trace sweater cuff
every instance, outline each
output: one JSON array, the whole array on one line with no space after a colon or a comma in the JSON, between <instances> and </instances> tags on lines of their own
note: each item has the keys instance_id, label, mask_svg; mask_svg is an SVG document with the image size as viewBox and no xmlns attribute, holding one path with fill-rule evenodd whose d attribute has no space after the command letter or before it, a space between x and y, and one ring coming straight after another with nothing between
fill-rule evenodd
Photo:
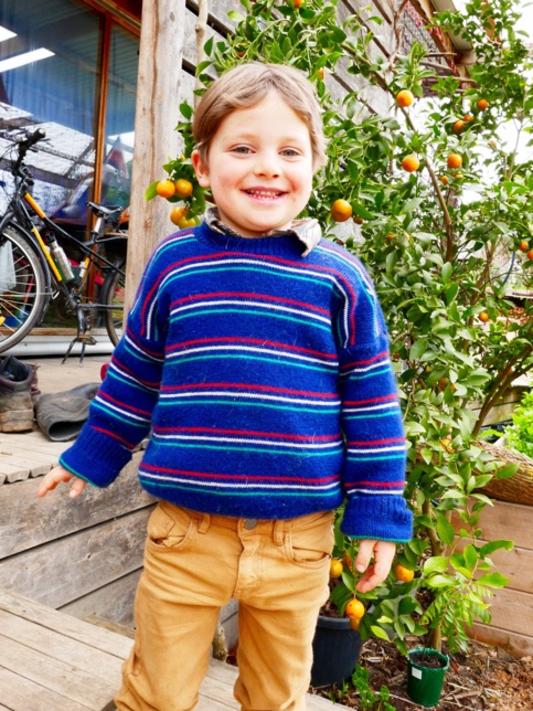
<instances>
[{"instance_id":1,"label":"sweater cuff","mask_svg":"<svg viewBox=\"0 0 533 711\"><path fill-rule=\"evenodd\" d=\"M90 425L86 424L71 447L61 454L59 461L60 465L75 475L98 487L106 487L117 477L122 469L131 459L132 453L129 449L107 436L92 429Z\"/></svg>"},{"instance_id":2,"label":"sweater cuff","mask_svg":"<svg viewBox=\"0 0 533 711\"><path fill-rule=\"evenodd\" d=\"M401 543L405 543L411 540L413 531L413 517L403 496L395 495L368 495L360 494L349 497L341 526L342 532L352 538L370 540L380 540Z\"/></svg>"}]
</instances>

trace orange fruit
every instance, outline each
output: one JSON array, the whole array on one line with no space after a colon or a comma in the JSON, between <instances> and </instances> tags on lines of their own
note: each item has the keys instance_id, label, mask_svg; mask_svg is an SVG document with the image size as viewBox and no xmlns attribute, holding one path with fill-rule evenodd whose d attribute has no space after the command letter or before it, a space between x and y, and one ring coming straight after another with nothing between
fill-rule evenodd
<instances>
[{"instance_id":1,"label":"orange fruit","mask_svg":"<svg viewBox=\"0 0 533 711\"><path fill-rule=\"evenodd\" d=\"M529 260L533 260L533 248L527 252L527 257Z\"/></svg>"},{"instance_id":2,"label":"orange fruit","mask_svg":"<svg viewBox=\"0 0 533 711\"><path fill-rule=\"evenodd\" d=\"M303 0L293 0L293 4L294 8L299 9L303 4Z\"/></svg>"},{"instance_id":3,"label":"orange fruit","mask_svg":"<svg viewBox=\"0 0 533 711\"><path fill-rule=\"evenodd\" d=\"M460 180L464 177L462 172L461 171L457 171L455 174L455 179Z\"/></svg>"},{"instance_id":4,"label":"orange fruit","mask_svg":"<svg viewBox=\"0 0 533 711\"><path fill-rule=\"evenodd\" d=\"M401 107L408 107L412 105L414 101L414 96L411 91L405 89L400 91L396 96L396 103Z\"/></svg>"},{"instance_id":5,"label":"orange fruit","mask_svg":"<svg viewBox=\"0 0 533 711\"><path fill-rule=\"evenodd\" d=\"M394 233L390 232L386 234L386 240L390 242L394 240Z\"/></svg>"},{"instance_id":6,"label":"orange fruit","mask_svg":"<svg viewBox=\"0 0 533 711\"><path fill-rule=\"evenodd\" d=\"M482 98L477 101L477 106L480 111L484 111L485 110L489 107L489 103L487 99Z\"/></svg>"},{"instance_id":7,"label":"orange fruit","mask_svg":"<svg viewBox=\"0 0 533 711\"><path fill-rule=\"evenodd\" d=\"M448 155L447 162L448 168L453 169L457 169L461 167L463 161L462 156L456 153L451 153Z\"/></svg>"},{"instance_id":8,"label":"orange fruit","mask_svg":"<svg viewBox=\"0 0 533 711\"><path fill-rule=\"evenodd\" d=\"M463 116L463 121L468 122L472 121L474 119L474 115L470 113L468 113Z\"/></svg>"},{"instance_id":9,"label":"orange fruit","mask_svg":"<svg viewBox=\"0 0 533 711\"><path fill-rule=\"evenodd\" d=\"M453 124L453 128L452 129L455 133L459 133L464 127L465 126L465 122L464 121L459 119Z\"/></svg>"},{"instance_id":10,"label":"orange fruit","mask_svg":"<svg viewBox=\"0 0 533 711\"><path fill-rule=\"evenodd\" d=\"M177 224L181 229L183 229L193 227L196 225L196 221L193 217L189 219L184 215L178 219Z\"/></svg>"},{"instance_id":11,"label":"orange fruit","mask_svg":"<svg viewBox=\"0 0 533 711\"><path fill-rule=\"evenodd\" d=\"M175 194L179 197L184 199L190 197L193 191L193 187L192 183L188 180L184 179L179 179L174 182L175 190Z\"/></svg>"},{"instance_id":12,"label":"orange fruit","mask_svg":"<svg viewBox=\"0 0 533 711\"><path fill-rule=\"evenodd\" d=\"M341 576L343 569L343 564L341 560L337 558L332 558L330 565L330 577L337 578Z\"/></svg>"},{"instance_id":13,"label":"orange fruit","mask_svg":"<svg viewBox=\"0 0 533 711\"><path fill-rule=\"evenodd\" d=\"M408 583L412 581L414 577L414 571L400 564L397 564L394 569L395 576L397 581Z\"/></svg>"},{"instance_id":14,"label":"orange fruit","mask_svg":"<svg viewBox=\"0 0 533 711\"><path fill-rule=\"evenodd\" d=\"M447 377L443 376L439 379L438 384L440 389L443 390L445 389L448 384L449 380Z\"/></svg>"},{"instance_id":15,"label":"orange fruit","mask_svg":"<svg viewBox=\"0 0 533 711\"><path fill-rule=\"evenodd\" d=\"M353 218L354 223L358 224L359 225L363 224L364 221L363 220L360 216L356 215Z\"/></svg>"},{"instance_id":16,"label":"orange fruit","mask_svg":"<svg viewBox=\"0 0 533 711\"><path fill-rule=\"evenodd\" d=\"M348 603L345 609L345 615L350 618L360 620L364 615L366 610L362 602L356 598L352 598Z\"/></svg>"},{"instance_id":17,"label":"orange fruit","mask_svg":"<svg viewBox=\"0 0 533 711\"><path fill-rule=\"evenodd\" d=\"M170 213L170 219L174 224L179 226L181 218L185 217L187 213L188 209L187 207L180 205L173 207Z\"/></svg>"},{"instance_id":18,"label":"orange fruit","mask_svg":"<svg viewBox=\"0 0 533 711\"><path fill-rule=\"evenodd\" d=\"M323 68L319 68L317 74L320 79L323 80L325 79L325 75L326 73L324 68L322 67Z\"/></svg>"},{"instance_id":19,"label":"orange fruit","mask_svg":"<svg viewBox=\"0 0 533 711\"><path fill-rule=\"evenodd\" d=\"M446 186L449 184L449 180L447 176L445 175L441 175L440 177L439 175L439 180L442 184Z\"/></svg>"},{"instance_id":20,"label":"orange fruit","mask_svg":"<svg viewBox=\"0 0 533 711\"><path fill-rule=\"evenodd\" d=\"M343 199L338 199L333 202L331 209L331 215L334 221L338 222L342 222L348 220L352 215L352 208L349 202Z\"/></svg>"},{"instance_id":21,"label":"orange fruit","mask_svg":"<svg viewBox=\"0 0 533 711\"><path fill-rule=\"evenodd\" d=\"M488 313L486 311L482 311L479 315L479 319L483 322L488 322L490 318Z\"/></svg>"},{"instance_id":22,"label":"orange fruit","mask_svg":"<svg viewBox=\"0 0 533 711\"><path fill-rule=\"evenodd\" d=\"M157 195L165 198L169 198L175 195L175 186L173 181L169 179L165 179L158 182L156 187L156 191Z\"/></svg>"},{"instance_id":23,"label":"orange fruit","mask_svg":"<svg viewBox=\"0 0 533 711\"><path fill-rule=\"evenodd\" d=\"M519 244L519 250L523 252L528 252L529 250L529 244L527 240L521 240Z\"/></svg>"},{"instance_id":24,"label":"orange fruit","mask_svg":"<svg viewBox=\"0 0 533 711\"><path fill-rule=\"evenodd\" d=\"M408 172L415 172L420 166L420 162L418 158L415 154L409 154L402 159L401 165L404 170Z\"/></svg>"}]
</instances>

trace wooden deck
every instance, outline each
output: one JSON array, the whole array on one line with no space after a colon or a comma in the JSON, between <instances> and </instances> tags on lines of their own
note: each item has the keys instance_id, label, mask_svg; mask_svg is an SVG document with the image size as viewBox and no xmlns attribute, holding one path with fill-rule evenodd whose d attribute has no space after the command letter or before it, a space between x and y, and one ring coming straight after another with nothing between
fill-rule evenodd
<instances>
[{"instance_id":1,"label":"wooden deck","mask_svg":"<svg viewBox=\"0 0 533 711\"><path fill-rule=\"evenodd\" d=\"M120 683L121 664L128 654L132 644L129 638L55 610L27 598L0 589L0 711L100 711L112 698ZM202 687L200 701L195 711L226 711L239 708L233 697L232 689L238 672L235 668L213 659ZM320 697L308 695L307 711L328 711L345 708Z\"/></svg>"}]
</instances>

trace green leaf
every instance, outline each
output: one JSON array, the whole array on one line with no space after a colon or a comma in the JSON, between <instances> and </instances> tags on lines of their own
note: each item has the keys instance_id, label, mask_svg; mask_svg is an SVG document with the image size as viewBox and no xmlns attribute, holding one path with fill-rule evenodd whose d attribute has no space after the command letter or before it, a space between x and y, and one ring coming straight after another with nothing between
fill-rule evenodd
<instances>
[{"instance_id":1,"label":"green leaf","mask_svg":"<svg viewBox=\"0 0 533 711\"><path fill-rule=\"evenodd\" d=\"M448 556L432 556L426 560L423 567L423 571L425 575L429 575L436 572L445 572L448 568Z\"/></svg>"},{"instance_id":2,"label":"green leaf","mask_svg":"<svg viewBox=\"0 0 533 711\"><path fill-rule=\"evenodd\" d=\"M180 104L179 109L181 114L187 119L191 119L193 114L193 110L191 106L186 102L184 102Z\"/></svg>"},{"instance_id":3,"label":"green leaf","mask_svg":"<svg viewBox=\"0 0 533 711\"><path fill-rule=\"evenodd\" d=\"M463 551L463 555L466 567L470 570L473 570L475 566L479 559L479 555L477 550L472 544L468 544Z\"/></svg>"},{"instance_id":4,"label":"green leaf","mask_svg":"<svg viewBox=\"0 0 533 711\"><path fill-rule=\"evenodd\" d=\"M452 544L455 534L455 530L452 524L448 520L444 514L439 513L437 518L437 522L436 527L437 533L441 541L446 544Z\"/></svg>"},{"instance_id":5,"label":"green leaf","mask_svg":"<svg viewBox=\"0 0 533 711\"><path fill-rule=\"evenodd\" d=\"M152 199L157 195L156 188L159 181L157 180L149 184L149 185L146 189L144 194L144 198L148 201Z\"/></svg>"},{"instance_id":6,"label":"green leaf","mask_svg":"<svg viewBox=\"0 0 533 711\"><path fill-rule=\"evenodd\" d=\"M237 23L241 22L245 19L243 15L234 10L230 10L227 14L227 17L231 20Z\"/></svg>"},{"instance_id":7,"label":"green leaf","mask_svg":"<svg viewBox=\"0 0 533 711\"><path fill-rule=\"evenodd\" d=\"M409 360L416 360L420 358L427 348L427 340L423 339L417 339L413 344L410 349L409 354Z\"/></svg>"},{"instance_id":8,"label":"green leaf","mask_svg":"<svg viewBox=\"0 0 533 711\"><path fill-rule=\"evenodd\" d=\"M390 641L390 639L386 631L382 628L376 625L372 625L371 624L370 629L373 635L378 638L386 641Z\"/></svg>"},{"instance_id":9,"label":"green leaf","mask_svg":"<svg viewBox=\"0 0 533 711\"><path fill-rule=\"evenodd\" d=\"M446 262L443 266L441 272L442 279L444 283L446 283L450 281L451 276L453 272L453 266L451 262Z\"/></svg>"},{"instance_id":10,"label":"green leaf","mask_svg":"<svg viewBox=\"0 0 533 711\"><path fill-rule=\"evenodd\" d=\"M514 548L514 543L509 540L496 540L487 543L480 548L479 553L480 557L484 557L489 555L495 551L500 549L504 549L509 551Z\"/></svg>"},{"instance_id":11,"label":"green leaf","mask_svg":"<svg viewBox=\"0 0 533 711\"><path fill-rule=\"evenodd\" d=\"M508 578L497 572L495 572L482 576L477 579L477 583L488 587L495 588L499 588L503 587L508 584L509 581Z\"/></svg>"},{"instance_id":12,"label":"green leaf","mask_svg":"<svg viewBox=\"0 0 533 711\"><path fill-rule=\"evenodd\" d=\"M427 586L431 588L435 588L448 587L454 583L451 577L440 574L438 574L431 577L427 580Z\"/></svg>"}]
</instances>

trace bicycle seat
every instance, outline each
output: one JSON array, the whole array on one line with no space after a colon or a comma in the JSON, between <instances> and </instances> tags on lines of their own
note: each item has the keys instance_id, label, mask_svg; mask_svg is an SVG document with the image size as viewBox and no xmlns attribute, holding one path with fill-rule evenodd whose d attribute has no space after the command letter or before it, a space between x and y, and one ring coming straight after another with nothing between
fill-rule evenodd
<instances>
[{"instance_id":1,"label":"bicycle seat","mask_svg":"<svg viewBox=\"0 0 533 711\"><path fill-rule=\"evenodd\" d=\"M103 205L92 202L89 201L87 204L96 215L104 217L109 218L113 216L118 216L122 212L123 208L120 206L107 207Z\"/></svg>"}]
</instances>

